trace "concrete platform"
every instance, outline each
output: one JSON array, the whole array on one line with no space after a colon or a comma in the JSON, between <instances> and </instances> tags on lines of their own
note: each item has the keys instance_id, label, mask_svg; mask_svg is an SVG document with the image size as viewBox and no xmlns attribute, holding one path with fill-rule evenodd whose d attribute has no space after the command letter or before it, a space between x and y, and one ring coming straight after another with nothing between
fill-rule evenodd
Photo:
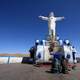
<instances>
[{"instance_id":1,"label":"concrete platform","mask_svg":"<svg viewBox=\"0 0 80 80\"><path fill-rule=\"evenodd\" d=\"M68 74L53 74L48 72L50 68L50 66L35 67L35 66L27 64L0 64L0 80L80 80L80 64L77 64L77 68L74 70L73 70Z\"/></svg>"}]
</instances>

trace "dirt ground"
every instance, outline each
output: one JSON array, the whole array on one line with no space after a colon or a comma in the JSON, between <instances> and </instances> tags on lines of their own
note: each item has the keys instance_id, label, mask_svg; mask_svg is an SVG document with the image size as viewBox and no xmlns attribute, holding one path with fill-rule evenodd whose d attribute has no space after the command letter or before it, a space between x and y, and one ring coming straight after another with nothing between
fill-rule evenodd
<instances>
[{"instance_id":1,"label":"dirt ground","mask_svg":"<svg viewBox=\"0 0 80 80\"><path fill-rule=\"evenodd\" d=\"M47 72L51 69L50 68L49 66L36 67L32 65L26 64L0 64L0 80L80 80L80 64L77 64L77 65L76 69L71 71L71 72L68 73L70 74L59 74L57 73L55 74Z\"/></svg>"}]
</instances>

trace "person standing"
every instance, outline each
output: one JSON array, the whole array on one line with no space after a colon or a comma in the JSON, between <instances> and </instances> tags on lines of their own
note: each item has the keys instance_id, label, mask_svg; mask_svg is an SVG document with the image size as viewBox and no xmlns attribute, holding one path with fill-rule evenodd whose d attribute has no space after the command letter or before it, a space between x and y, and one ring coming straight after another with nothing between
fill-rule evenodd
<instances>
[{"instance_id":1,"label":"person standing","mask_svg":"<svg viewBox=\"0 0 80 80\"><path fill-rule=\"evenodd\" d=\"M36 54L36 47L34 46L29 50L30 54L31 59L32 57L33 63L34 65L36 62L36 56L35 58Z\"/></svg>"},{"instance_id":2,"label":"person standing","mask_svg":"<svg viewBox=\"0 0 80 80\"><path fill-rule=\"evenodd\" d=\"M52 62L51 72L55 73L59 72L57 73L64 72L61 70L65 70L65 66L63 66L64 59L64 55L63 48L61 47L59 47L58 51L54 53L53 51L52 53L53 57Z\"/></svg>"},{"instance_id":3,"label":"person standing","mask_svg":"<svg viewBox=\"0 0 80 80\"><path fill-rule=\"evenodd\" d=\"M72 49L73 61L73 63L76 63L76 56L75 55L77 51L76 50L74 46L73 45Z\"/></svg>"}]
</instances>

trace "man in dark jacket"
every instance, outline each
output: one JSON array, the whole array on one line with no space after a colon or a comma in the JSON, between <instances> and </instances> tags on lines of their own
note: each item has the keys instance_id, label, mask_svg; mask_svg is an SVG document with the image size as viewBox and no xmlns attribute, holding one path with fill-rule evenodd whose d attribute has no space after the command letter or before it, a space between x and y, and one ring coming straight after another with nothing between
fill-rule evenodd
<instances>
[{"instance_id":1,"label":"man in dark jacket","mask_svg":"<svg viewBox=\"0 0 80 80\"><path fill-rule=\"evenodd\" d=\"M54 53L54 51L52 55L53 55L52 64L51 72L55 72L56 74L56 72L61 73L65 73L66 72L66 68L64 64L65 60L65 58L64 53L62 48L59 48L57 52Z\"/></svg>"}]
</instances>

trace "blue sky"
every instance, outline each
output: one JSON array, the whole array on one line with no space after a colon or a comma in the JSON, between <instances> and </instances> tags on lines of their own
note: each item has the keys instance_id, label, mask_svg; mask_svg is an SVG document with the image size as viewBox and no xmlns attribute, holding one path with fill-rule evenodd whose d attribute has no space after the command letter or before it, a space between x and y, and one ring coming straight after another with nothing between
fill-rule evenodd
<instances>
[{"instance_id":1,"label":"blue sky","mask_svg":"<svg viewBox=\"0 0 80 80\"><path fill-rule=\"evenodd\" d=\"M57 33L60 37L60 38L64 40L65 39L69 39L71 41L72 45L74 45L79 52L80 52L79 47L80 49L80 1L78 0L0 0L0 53L26 53L33 44L34 46L34 41L37 39L41 39L39 40L45 39L47 34L48 34L48 29L47 22L41 20L37 17L40 15L48 16L48 15L52 10L55 14L55 16L64 16L65 18L65 20L57 22L57 30L56 28Z\"/></svg>"}]
</instances>

